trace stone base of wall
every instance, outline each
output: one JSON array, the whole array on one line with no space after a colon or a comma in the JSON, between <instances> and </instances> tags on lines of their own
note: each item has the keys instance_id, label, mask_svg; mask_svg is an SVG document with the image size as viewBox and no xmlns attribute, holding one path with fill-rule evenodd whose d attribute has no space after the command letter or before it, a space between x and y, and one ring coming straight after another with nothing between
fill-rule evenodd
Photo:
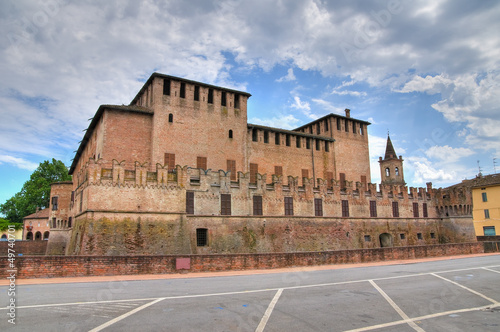
<instances>
[{"instance_id":1,"label":"stone base of wall","mask_svg":"<svg viewBox=\"0 0 500 332\"><path fill-rule=\"evenodd\" d=\"M338 264L370 262L470 254L483 253L485 242L467 243L384 248L310 252L280 253L201 255L123 256L33 256L16 257L17 278L42 278L65 277L96 276L127 275L179 273L184 271L197 272L237 270L264 269L304 266ZM7 257L0 257L0 278L5 278L9 269Z\"/></svg>"},{"instance_id":2,"label":"stone base of wall","mask_svg":"<svg viewBox=\"0 0 500 332\"><path fill-rule=\"evenodd\" d=\"M8 256L8 248L13 249L16 256L20 254L25 255L45 255L48 243L48 241L44 240L38 241L15 241L13 247L9 247L9 241L0 241L0 256Z\"/></svg>"}]
</instances>

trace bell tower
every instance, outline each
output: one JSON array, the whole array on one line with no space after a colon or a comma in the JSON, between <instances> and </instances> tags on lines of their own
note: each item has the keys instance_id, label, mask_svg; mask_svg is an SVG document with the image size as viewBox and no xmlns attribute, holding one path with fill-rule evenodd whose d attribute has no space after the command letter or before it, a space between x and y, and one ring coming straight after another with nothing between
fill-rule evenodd
<instances>
[{"instance_id":1,"label":"bell tower","mask_svg":"<svg viewBox=\"0 0 500 332\"><path fill-rule=\"evenodd\" d=\"M381 173L381 184L402 185L402 186L406 185L404 180L403 165L403 160L401 155L398 159L395 151L389 135L388 134L386 149L384 159L381 157L379 157L379 161Z\"/></svg>"}]
</instances>

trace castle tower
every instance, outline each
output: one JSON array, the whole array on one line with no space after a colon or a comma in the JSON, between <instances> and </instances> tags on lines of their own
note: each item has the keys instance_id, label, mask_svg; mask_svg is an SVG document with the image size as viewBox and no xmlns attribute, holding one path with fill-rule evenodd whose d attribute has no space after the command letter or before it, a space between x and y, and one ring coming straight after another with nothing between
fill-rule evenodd
<instances>
[{"instance_id":1,"label":"castle tower","mask_svg":"<svg viewBox=\"0 0 500 332\"><path fill-rule=\"evenodd\" d=\"M397 157L396 153L393 146L389 134L388 136L385 155L384 159L381 157L379 157L379 161L381 173L381 184L401 185L405 185L403 169L403 161L402 156Z\"/></svg>"}]
</instances>

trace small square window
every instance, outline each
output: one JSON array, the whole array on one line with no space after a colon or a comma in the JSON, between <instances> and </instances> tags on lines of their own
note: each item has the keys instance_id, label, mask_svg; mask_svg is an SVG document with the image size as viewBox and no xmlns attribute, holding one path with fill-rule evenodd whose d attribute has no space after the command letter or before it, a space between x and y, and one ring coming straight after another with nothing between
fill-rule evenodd
<instances>
[{"instance_id":1,"label":"small square window","mask_svg":"<svg viewBox=\"0 0 500 332\"><path fill-rule=\"evenodd\" d=\"M369 235L364 235L364 241L367 242L371 242L371 236Z\"/></svg>"},{"instance_id":2,"label":"small square window","mask_svg":"<svg viewBox=\"0 0 500 332\"><path fill-rule=\"evenodd\" d=\"M435 233L431 232L430 235L430 236L433 240L435 237Z\"/></svg>"},{"instance_id":3,"label":"small square window","mask_svg":"<svg viewBox=\"0 0 500 332\"><path fill-rule=\"evenodd\" d=\"M400 239L402 240L406 240L404 239L406 238L404 233L401 233L400 235Z\"/></svg>"},{"instance_id":4,"label":"small square window","mask_svg":"<svg viewBox=\"0 0 500 332\"><path fill-rule=\"evenodd\" d=\"M417 233L417 238L418 240L422 240L423 239L422 234L423 233Z\"/></svg>"}]
</instances>

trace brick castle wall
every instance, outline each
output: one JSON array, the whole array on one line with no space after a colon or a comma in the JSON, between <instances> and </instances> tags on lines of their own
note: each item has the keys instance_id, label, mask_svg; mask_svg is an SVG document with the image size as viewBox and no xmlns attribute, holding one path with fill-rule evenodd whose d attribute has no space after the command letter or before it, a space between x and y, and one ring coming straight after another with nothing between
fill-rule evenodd
<instances>
[{"instance_id":1,"label":"brick castle wall","mask_svg":"<svg viewBox=\"0 0 500 332\"><path fill-rule=\"evenodd\" d=\"M161 274L178 273L185 270L176 270L176 259L181 258L188 258L190 262L190 272L226 271L231 270L266 269L305 266L370 262L409 259L482 253L484 250L483 243L470 243L385 248L373 249L358 249L333 251L289 253L243 254L210 255L126 256L50 256L40 257L32 256L16 257L17 278L40 278L121 275ZM6 278L9 263L6 257L0 257L0 278Z\"/></svg>"},{"instance_id":2,"label":"brick castle wall","mask_svg":"<svg viewBox=\"0 0 500 332\"><path fill-rule=\"evenodd\" d=\"M10 247L8 241L0 241L0 256L7 256L9 248L14 250L16 255L20 254L25 255L45 255L47 247L48 241L44 240L38 241L14 241L14 248Z\"/></svg>"}]
</instances>

